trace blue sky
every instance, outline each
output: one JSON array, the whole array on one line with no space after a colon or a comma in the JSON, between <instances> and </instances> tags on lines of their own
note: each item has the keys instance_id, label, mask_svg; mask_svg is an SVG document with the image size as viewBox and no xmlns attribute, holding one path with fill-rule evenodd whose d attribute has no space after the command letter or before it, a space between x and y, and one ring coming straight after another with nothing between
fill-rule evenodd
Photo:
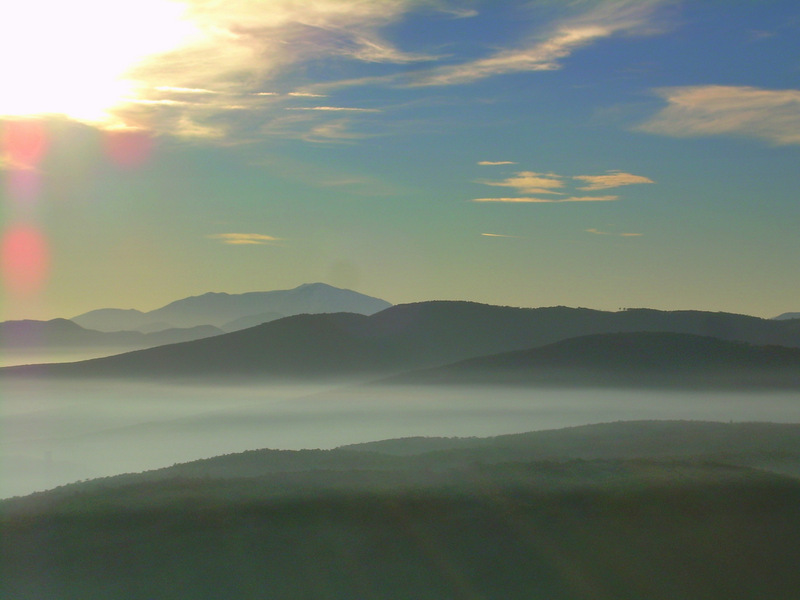
<instances>
[{"instance_id":1,"label":"blue sky","mask_svg":"<svg viewBox=\"0 0 800 600\"><path fill-rule=\"evenodd\" d=\"M14 33L0 43L1 123L3 319L68 317L99 307L151 309L188 295L288 288L321 280L400 303L431 299L462 299L521 306L569 305L615 310L622 307L717 310L767 316L799 310L800 208L800 4L786 0L575 0L274 0L97 2L40 0L2 10Z\"/></svg>"}]
</instances>

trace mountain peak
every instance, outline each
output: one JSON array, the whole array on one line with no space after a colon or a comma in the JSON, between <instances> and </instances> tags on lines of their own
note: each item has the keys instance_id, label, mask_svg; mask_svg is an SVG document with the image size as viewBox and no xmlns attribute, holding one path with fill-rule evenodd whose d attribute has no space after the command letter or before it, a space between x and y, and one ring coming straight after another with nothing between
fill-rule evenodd
<instances>
[{"instance_id":1,"label":"mountain peak","mask_svg":"<svg viewBox=\"0 0 800 600\"><path fill-rule=\"evenodd\" d=\"M295 290L306 289L311 289L315 288L322 289L343 289L341 288L337 288L328 284L320 282L313 282L311 283L305 283L298 286Z\"/></svg>"}]
</instances>

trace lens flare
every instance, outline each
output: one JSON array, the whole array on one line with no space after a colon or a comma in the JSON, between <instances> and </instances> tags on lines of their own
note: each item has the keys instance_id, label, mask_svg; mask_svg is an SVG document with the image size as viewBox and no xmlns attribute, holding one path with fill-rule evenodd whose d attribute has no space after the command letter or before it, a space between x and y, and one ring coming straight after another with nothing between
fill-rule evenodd
<instances>
[{"instance_id":1,"label":"lens flare","mask_svg":"<svg viewBox=\"0 0 800 600\"><path fill-rule=\"evenodd\" d=\"M11 198L18 201L24 201L31 202L35 200L39 197L42 185L42 178L40 173L34 170L11 170L6 175L6 188Z\"/></svg>"},{"instance_id":2,"label":"lens flare","mask_svg":"<svg viewBox=\"0 0 800 600\"><path fill-rule=\"evenodd\" d=\"M33 169L38 165L45 154L48 146L48 137L44 124L37 120L10 120L3 123L2 144L3 152L11 167L17 169Z\"/></svg>"},{"instance_id":3,"label":"lens flare","mask_svg":"<svg viewBox=\"0 0 800 600\"><path fill-rule=\"evenodd\" d=\"M6 289L9 293L19 296L28 296L41 290L47 278L49 267L49 253L47 243L44 237L35 227L20 225L6 231L0 243L0 261Z\"/></svg>"},{"instance_id":4,"label":"lens flare","mask_svg":"<svg viewBox=\"0 0 800 600\"><path fill-rule=\"evenodd\" d=\"M120 167L132 169L141 166L150 156L153 146L153 138L145 131L107 131L105 135L105 144L107 156L113 163Z\"/></svg>"}]
</instances>

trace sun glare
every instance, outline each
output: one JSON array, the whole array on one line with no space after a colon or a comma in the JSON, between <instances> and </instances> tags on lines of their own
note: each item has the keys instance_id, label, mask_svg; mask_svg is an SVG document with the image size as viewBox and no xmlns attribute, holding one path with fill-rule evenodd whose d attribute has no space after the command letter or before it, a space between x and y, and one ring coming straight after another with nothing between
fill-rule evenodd
<instances>
[{"instance_id":1,"label":"sun glare","mask_svg":"<svg viewBox=\"0 0 800 600\"><path fill-rule=\"evenodd\" d=\"M198 32L183 16L186 5L168 0L139 0L135 3L121 3L104 0L79 0L72 2L57 0L28 0L24 2L7 2L0 6L0 66L0 116L21 117L60 114L76 120L114 126L112 108L136 97L136 82L130 79L130 71L146 58L175 49Z\"/></svg>"}]
</instances>

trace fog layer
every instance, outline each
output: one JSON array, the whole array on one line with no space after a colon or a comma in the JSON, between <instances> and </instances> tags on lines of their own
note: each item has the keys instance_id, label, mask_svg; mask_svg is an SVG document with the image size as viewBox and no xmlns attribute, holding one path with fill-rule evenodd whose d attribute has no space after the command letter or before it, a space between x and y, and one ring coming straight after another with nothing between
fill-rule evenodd
<instances>
[{"instance_id":1,"label":"fog layer","mask_svg":"<svg viewBox=\"0 0 800 600\"><path fill-rule=\"evenodd\" d=\"M345 444L408 436L487 436L618 420L663 419L800 422L800 396L797 392L749 393L723 392L657 392L630 390L572 390L471 387L358 386L332 389L321 386L190 386L95 382L89 383L23 382L4 383L4 400L0 407L0 498L25 494L84 479L157 468L191 460L259 448L293 449L330 448Z\"/></svg>"}]
</instances>

